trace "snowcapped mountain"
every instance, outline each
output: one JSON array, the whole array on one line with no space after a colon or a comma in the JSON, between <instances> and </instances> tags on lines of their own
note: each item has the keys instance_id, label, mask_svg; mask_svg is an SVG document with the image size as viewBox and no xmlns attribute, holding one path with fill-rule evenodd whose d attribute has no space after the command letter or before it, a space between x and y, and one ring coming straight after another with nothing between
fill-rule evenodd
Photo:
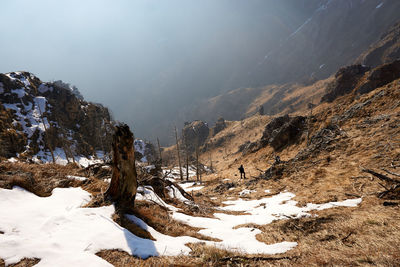
<instances>
[{"instance_id":1,"label":"snowcapped mountain","mask_svg":"<svg viewBox=\"0 0 400 267\"><path fill-rule=\"evenodd\" d=\"M112 123L108 109L99 104L90 103L85 101L76 88L60 81L54 82L43 82L31 73L25 72L12 72L0 75L0 157L9 157L31 158L36 161L52 161L53 155L56 162L63 163L75 160L84 165L88 165L88 160L104 156L110 149L112 129Z\"/></svg>"}]
</instances>

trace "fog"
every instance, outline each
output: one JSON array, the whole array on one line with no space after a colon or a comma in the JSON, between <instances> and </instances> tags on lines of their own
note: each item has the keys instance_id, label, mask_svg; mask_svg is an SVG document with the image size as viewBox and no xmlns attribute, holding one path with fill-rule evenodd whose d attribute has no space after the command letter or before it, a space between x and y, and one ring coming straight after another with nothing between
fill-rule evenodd
<instances>
[{"instance_id":1,"label":"fog","mask_svg":"<svg viewBox=\"0 0 400 267\"><path fill-rule=\"evenodd\" d=\"M172 125L182 126L183 120L197 119L186 117L184 110L200 100L243 86L254 86L248 77L259 65L269 51L293 32L309 15L309 9L303 4L314 5L322 1L302 0L163 0L57 0L2 0L0 10L0 73L25 70L33 73L44 81L62 80L78 87L86 100L101 103L110 108L116 120L128 123L137 137L153 140L159 135L165 145L172 134Z\"/></svg>"}]
</instances>

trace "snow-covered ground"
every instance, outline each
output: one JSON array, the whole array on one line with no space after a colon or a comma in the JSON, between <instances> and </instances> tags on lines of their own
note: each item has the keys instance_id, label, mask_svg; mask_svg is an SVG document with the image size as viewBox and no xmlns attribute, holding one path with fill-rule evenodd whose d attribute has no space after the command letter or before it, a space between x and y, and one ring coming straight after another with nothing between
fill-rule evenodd
<instances>
[{"instance_id":1,"label":"snow-covered ground","mask_svg":"<svg viewBox=\"0 0 400 267\"><path fill-rule=\"evenodd\" d=\"M297 242L284 242L268 245L257 240L256 235L261 231L252 227L241 227L233 229L239 225L251 223L261 225L270 223L275 220L311 216L308 211L339 207L356 207L362 199L353 199L340 202L333 202L322 204L309 204L304 207L297 207L297 202L292 200L295 195L287 191L271 197L258 200L245 200L241 199L223 202L226 206L218 208L221 210L246 212L246 215L230 215L223 213L214 213L215 218L194 217L184 214L177 208L167 204L154 193L151 187L139 187L136 199L141 200L153 201L168 208L173 218L191 226L202 228L198 233L223 240L219 242L205 241L186 236L174 237L161 234L133 215L126 215L128 219L149 232L157 240L154 241L137 237L114 222L111 217L114 212L114 205L97 208L82 208L90 199L90 194L80 188L56 188L50 197L42 198L15 186L12 190L0 189L0 231L4 232L0 239L0 258L4 259L6 264L16 263L25 257L32 258L40 258L39 266L112 266L94 254L102 249L119 249L136 256L144 258L151 256L167 256L188 255L191 249L184 244L201 242L224 249L246 253L259 253L268 254L283 253L296 246Z\"/></svg>"},{"instance_id":2,"label":"snow-covered ground","mask_svg":"<svg viewBox=\"0 0 400 267\"><path fill-rule=\"evenodd\" d=\"M180 172L179 167L175 167L171 169L165 168L164 167L162 171L165 178L176 179L180 179ZM189 166L188 170L189 176L189 178L195 176L196 174L196 170L193 166ZM186 179L187 174L187 170L186 167L182 167L182 170L184 178Z\"/></svg>"},{"instance_id":3,"label":"snow-covered ground","mask_svg":"<svg viewBox=\"0 0 400 267\"><path fill-rule=\"evenodd\" d=\"M102 151L96 151L97 157L93 156L87 157L81 155L77 156L74 156L75 162L84 167L86 167L93 164L100 163L104 162L103 157L104 159L104 152ZM67 157L63 149L59 148L56 148L53 152L55 159L55 163L62 165L66 165L68 162L73 162L72 158L70 156L67 160ZM38 163L42 162L47 163L51 163L53 162L51 154L48 152L41 151L36 155L32 157L33 161Z\"/></svg>"}]
</instances>

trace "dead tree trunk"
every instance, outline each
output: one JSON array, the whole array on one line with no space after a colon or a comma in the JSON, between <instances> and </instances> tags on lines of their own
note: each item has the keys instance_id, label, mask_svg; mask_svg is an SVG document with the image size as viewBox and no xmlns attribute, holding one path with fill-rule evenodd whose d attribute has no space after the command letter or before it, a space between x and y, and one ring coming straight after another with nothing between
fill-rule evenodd
<instances>
[{"instance_id":1,"label":"dead tree trunk","mask_svg":"<svg viewBox=\"0 0 400 267\"><path fill-rule=\"evenodd\" d=\"M131 208L133 207L137 189L137 174L135 165L134 146L133 147L134 138L132 133L127 125L116 126L116 130L113 137L112 148L113 155L112 176L110 185L106 192L106 196L117 202L118 205L125 208Z\"/></svg>"},{"instance_id":2,"label":"dead tree trunk","mask_svg":"<svg viewBox=\"0 0 400 267\"><path fill-rule=\"evenodd\" d=\"M209 152L210 166L211 173L214 173L213 163L212 160L212 155L210 150Z\"/></svg>"},{"instance_id":3,"label":"dead tree trunk","mask_svg":"<svg viewBox=\"0 0 400 267\"><path fill-rule=\"evenodd\" d=\"M183 180L183 175L181 162L180 153L178 138L176 126L175 127L175 132L176 142L177 152L179 167L180 175L180 179Z\"/></svg>"},{"instance_id":4,"label":"dead tree trunk","mask_svg":"<svg viewBox=\"0 0 400 267\"><path fill-rule=\"evenodd\" d=\"M200 165L199 162L199 144L198 137L197 135L196 142L196 147L195 151L196 155L196 174L197 182L200 182L201 183Z\"/></svg>"},{"instance_id":5,"label":"dead tree trunk","mask_svg":"<svg viewBox=\"0 0 400 267\"><path fill-rule=\"evenodd\" d=\"M159 158L160 164L162 167L162 159L161 148L159 138L157 137L158 148L159 152Z\"/></svg>"},{"instance_id":6,"label":"dead tree trunk","mask_svg":"<svg viewBox=\"0 0 400 267\"><path fill-rule=\"evenodd\" d=\"M315 105L311 102L312 103L308 103L308 108L310 112L309 117L307 119L307 145L309 145L310 128L311 128L310 123L312 116L313 109Z\"/></svg>"},{"instance_id":7,"label":"dead tree trunk","mask_svg":"<svg viewBox=\"0 0 400 267\"><path fill-rule=\"evenodd\" d=\"M182 131L182 137L184 142L185 148L186 165L186 180L189 180L189 152L188 148L187 139L183 133L183 129Z\"/></svg>"},{"instance_id":8,"label":"dead tree trunk","mask_svg":"<svg viewBox=\"0 0 400 267\"><path fill-rule=\"evenodd\" d=\"M69 141L68 143L68 139L64 128L61 127L60 129L61 129L63 141L63 146L64 152L66 155L68 163L69 161L67 154L68 152L72 159L72 160L74 164L76 163L75 161L74 154L71 149L71 145Z\"/></svg>"}]
</instances>

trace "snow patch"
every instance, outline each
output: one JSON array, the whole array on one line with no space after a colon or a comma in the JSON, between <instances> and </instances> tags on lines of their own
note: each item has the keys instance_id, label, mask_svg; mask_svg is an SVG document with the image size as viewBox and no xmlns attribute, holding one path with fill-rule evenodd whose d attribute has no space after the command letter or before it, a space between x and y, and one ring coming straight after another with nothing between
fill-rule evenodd
<instances>
[{"instance_id":1,"label":"snow patch","mask_svg":"<svg viewBox=\"0 0 400 267\"><path fill-rule=\"evenodd\" d=\"M189 192L201 190L201 189L205 187L203 186L194 186L197 185L195 182L192 182L188 183L180 183L179 186L181 186L185 191Z\"/></svg>"},{"instance_id":2,"label":"snow patch","mask_svg":"<svg viewBox=\"0 0 400 267\"><path fill-rule=\"evenodd\" d=\"M248 213L248 215L230 215L222 213L214 213L215 218L193 217L175 211L172 218L194 227L204 228L198 233L219 239L223 242L214 242L213 245L225 249L247 253L256 253L269 254L284 253L297 245L297 242L285 242L269 245L258 241L255 236L262 231L251 227L242 227L235 229L238 225L253 224L261 225L268 224L275 220L282 219L287 219L287 217L298 218L311 215L307 212L315 209L319 210L329 208L341 206L348 207L356 207L361 201L361 199L354 199L341 202L334 202L323 204L309 204L305 207L300 207L296 206L297 202L292 200L295 195L289 192L285 193L281 193L275 196L258 200L251 200L245 201L241 199L222 202L228 206L219 209L234 211L240 211Z\"/></svg>"},{"instance_id":3,"label":"snow patch","mask_svg":"<svg viewBox=\"0 0 400 267\"><path fill-rule=\"evenodd\" d=\"M166 203L155 193L153 188L150 186L145 186L143 187L141 186L137 188L137 193L135 199L140 201L144 201L153 202L157 204L165 207L173 211L178 211L179 209L173 206Z\"/></svg>"},{"instance_id":4,"label":"snow patch","mask_svg":"<svg viewBox=\"0 0 400 267\"><path fill-rule=\"evenodd\" d=\"M245 196L255 192L257 191L255 190L244 189L244 191L243 189L240 193L239 191L239 196Z\"/></svg>"},{"instance_id":5,"label":"snow patch","mask_svg":"<svg viewBox=\"0 0 400 267\"><path fill-rule=\"evenodd\" d=\"M19 97L17 98L21 98L25 96L26 94L25 90L21 88L22 89L17 89L11 90L12 95L13 94L15 94Z\"/></svg>"},{"instance_id":6,"label":"snow patch","mask_svg":"<svg viewBox=\"0 0 400 267\"><path fill-rule=\"evenodd\" d=\"M102 163L105 162L101 159L97 157L93 156L87 157L80 155L76 155L75 157L74 155L75 162L82 166L83 167L87 167L90 165L98 163ZM55 159L55 163L62 165L66 165L70 162L73 162L72 158L66 156L65 151L61 148L58 147L53 150L53 154ZM53 161L52 157L50 152L41 151L34 156L33 157L34 162L52 163Z\"/></svg>"},{"instance_id":7,"label":"snow patch","mask_svg":"<svg viewBox=\"0 0 400 267\"><path fill-rule=\"evenodd\" d=\"M167 187L169 197L178 199L180 201L184 203L191 202L186 198L185 198L179 190L179 189L174 186L171 186Z\"/></svg>"},{"instance_id":8,"label":"snow patch","mask_svg":"<svg viewBox=\"0 0 400 267\"><path fill-rule=\"evenodd\" d=\"M383 2L381 3L380 4L376 6L376 10L377 9L381 8L384 4Z\"/></svg>"},{"instance_id":9,"label":"snow patch","mask_svg":"<svg viewBox=\"0 0 400 267\"><path fill-rule=\"evenodd\" d=\"M85 181L89 179L86 177L77 176L67 175L67 178L70 179L81 181Z\"/></svg>"},{"instance_id":10,"label":"snow patch","mask_svg":"<svg viewBox=\"0 0 400 267\"><path fill-rule=\"evenodd\" d=\"M42 83L38 88L38 91L41 93L45 93L49 91L51 92L53 91L53 87L47 86L47 85Z\"/></svg>"},{"instance_id":11,"label":"snow patch","mask_svg":"<svg viewBox=\"0 0 400 267\"><path fill-rule=\"evenodd\" d=\"M214 213L215 218L193 217L179 212L177 208L166 204L156 196L152 188L147 186L138 188L137 200L148 200L164 205L173 212L172 217L177 220L194 227L203 228L198 233L223 240L221 242L205 241L185 236L173 237L162 234L156 231L140 219L132 215L124 215L130 220L140 227L148 231L156 240L145 239L137 237L114 222L111 218L115 210L114 205L96 208L81 208L90 201L91 195L80 188L55 188L50 197L42 198L16 186L12 190L0 189L0 231L5 233L1 235L0 244L0 258L4 259L6 265L17 263L23 258L41 258L39 266L112 266L107 262L94 254L99 251L106 249L119 249L133 255L143 258L154 256L169 256L188 255L191 250L184 244L191 243L204 242L205 244L228 250L254 254L272 254L283 253L295 247L297 242L282 242L268 245L257 240L256 235L262 232L254 227L236 227L240 225L253 224L262 225L270 223L275 220L311 216L308 212L312 210L319 210L336 207L356 207L362 199L351 199L340 202L332 202L321 204L308 204L304 207L297 207L297 202L292 200L295 195L287 192L268 198L246 201L241 199L223 202L226 206L219 209L235 211L244 211L247 215L231 215L223 213Z\"/></svg>"},{"instance_id":12,"label":"snow patch","mask_svg":"<svg viewBox=\"0 0 400 267\"><path fill-rule=\"evenodd\" d=\"M7 161L11 163L15 163L18 162L18 159L17 159L13 157L11 159L10 157Z\"/></svg>"},{"instance_id":13,"label":"snow patch","mask_svg":"<svg viewBox=\"0 0 400 267\"><path fill-rule=\"evenodd\" d=\"M180 172L179 167L175 167L171 169L165 168L163 168L162 172L164 177L166 174L166 178L173 179L171 180L175 181L175 179L180 179ZM189 166L188 170L189 176L189 178L195 176L196 176L196 170L193 166ZM186 178L187 172L186 167L182 167L183 176Z\"/></svg>"},{"instance_id":14,"label":"snow patch","mask_svg":"<svg viewBox=\"0 0 400 267\"><path fill-rule=\"evenodd\" d=\"M134 142L134 146L135 152L139 152L143 156L140 161L145 162L147 162L147 159L145 155L145 151L146 145L144 141L139 139L135 139Z\"/></svg>"}]
</instances>

